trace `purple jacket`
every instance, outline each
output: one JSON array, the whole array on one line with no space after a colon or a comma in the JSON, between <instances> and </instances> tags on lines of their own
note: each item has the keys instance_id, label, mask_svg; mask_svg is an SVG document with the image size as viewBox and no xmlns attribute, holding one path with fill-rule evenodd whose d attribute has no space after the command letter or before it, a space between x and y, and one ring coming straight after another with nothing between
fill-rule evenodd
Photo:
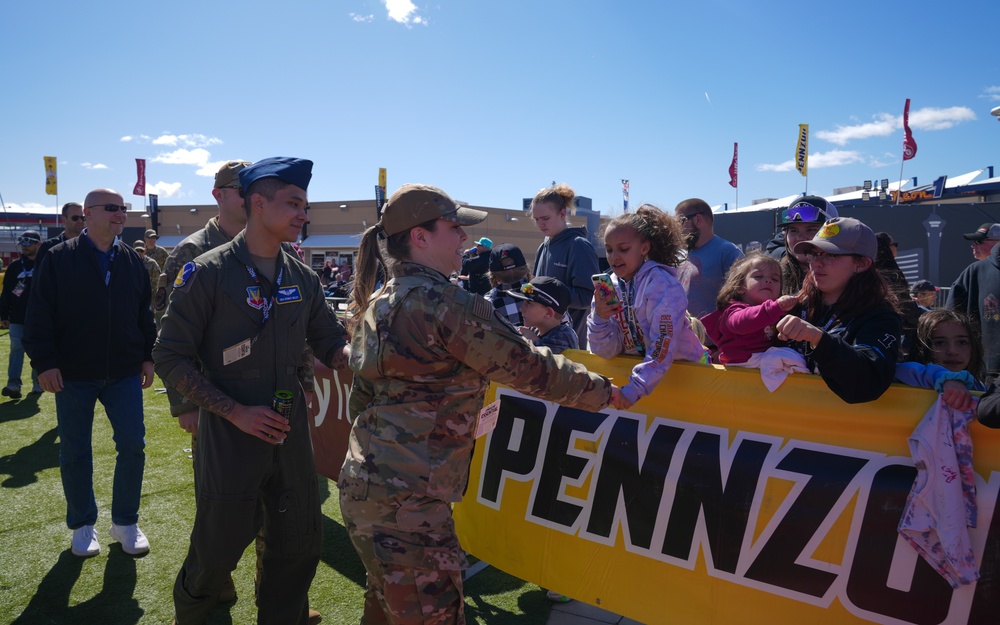
<instances>
[{"instance_id":1,"label":"purple jacket","mask_svg":"<svg viewBox=\"0 0 1000 625\"><path fill-rule=\"evenodd\" d=\"M625 284L612 274L611 281L622 304L622 309L606 320L596 315L593 303L587 320L589 348L591 352L603 358L611 358L620 354L643 355L643 361L634 367L628 384L621 388L621 395L633 403L652 392L675 359L706 363L705 350L691 328L686 314L687 300L684 290L677 278L677 269L652 261L646 261L629 284Z\"/></svg>"}]
</instances>

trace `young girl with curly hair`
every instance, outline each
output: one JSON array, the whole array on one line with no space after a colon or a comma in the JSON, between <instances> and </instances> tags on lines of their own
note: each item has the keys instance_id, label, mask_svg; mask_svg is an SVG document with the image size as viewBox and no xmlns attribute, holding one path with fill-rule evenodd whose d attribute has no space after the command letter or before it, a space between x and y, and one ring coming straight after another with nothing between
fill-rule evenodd
<instances>
[{"instance_id":1,"label":"young girl with curly hair","mask_svg":"<svg viewBox=\"0 0 1000 625\"><path fill-rule=\"evenodd\" d=\"M605 358L626 354L642 356L642 361L633 368L628 384L622 387L614 406L621 409L627 408L651 392L675 360L709 362L707 351L693 332L686 314L687 298L677 276L683 242L680 222L655 206L644 204L632 212L615 217L607 226L604 237L614 293L595 289L591 313L588 318L589 346L592 353Z\"/></svg>"}]
</instances>

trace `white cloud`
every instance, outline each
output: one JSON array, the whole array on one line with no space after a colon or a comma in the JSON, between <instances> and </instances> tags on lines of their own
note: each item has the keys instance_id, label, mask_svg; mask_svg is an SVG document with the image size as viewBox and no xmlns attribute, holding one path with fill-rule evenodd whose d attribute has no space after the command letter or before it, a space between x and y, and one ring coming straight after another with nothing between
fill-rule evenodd
<instances>
[{"instance_id":1,"label":"white cloud","mask_svg":"<svg viewBox=\"0 0 1000 625\"><path fill-rule=\"evenodd\" d=\"M129 135L127 135L120 138L121 143L122 142L128 142L132 141L133 137Z\"/></svg>"},{"instance_id":2,"label":"white cloud","mask_svg":"<svg viewBox=\"0 0 1000 625\"><path fill-rule=\"evenodd\" d=\"M426 19L416 14L417 9L411 0L382 0L388 11L388 15L389 19L407 26L414 24L422 24L426 25Z\"/></svg>"},{"instance_id":3,"label":"white cloud","mask_svg":"<svg viewBox=\"0 0 1000 625\"><path fill-rule=\"evenodd\" d=\"M990 86L985 89L983 94L978 97L993 102L1000 102L1000 86Z\"/></svg>"},{"instance_id":4,"label":"white cloud","mask_svg":"<svg viewBox=\"0 0 1000 625\"><path fill-rule=\"evenodd\" d=\"M92 164L88 162L83 162L85 163L81 163L81 166L89 170L104 170L109 168L105 165L100 163Z\"/></svg>"},{"instance_id":5,"label":"white cloud","mask_svg":"<svg viewBox=\"0 0 1000 625\"><path fill-rule=\"evenodd\" d=\"M889 136L902 129L902 115L894 115L886 113L878 113L873 117L874 121L850 126L839 126L834 130L821 130L816 133L817 138L842 146L854 140ZM942 108L926 107L910 111L909 122L911 129L932 131L948 129L958 124L977 119L975 113L967 107L954 107Z\"/></svg>"},{"instance_id":6,"label":"white cloud","mask_svg":"<svg viewBox=\"0 0 1000 625\"><path fill-rule=\"evenodd\" d=\"M354 22L361 22L366 23L371 22L375 19L373 14L363 15L357 14L353 12L349 14Z\"/></svg>"},{"instance_id":7,"label":"white cloud","mask_svg":"<svg viewBox=\"0 0 1000 625\"><path fill-rule=\"evenodd\" d=\"M924 108L911 112L909 119L911 129L928 130L944 130L964 122L976 120L976 115L972 110L966 107L951 107L947 108ZM900 117L900 129L902 126L902 122Z\"/></svg>"},{"instance_id":8,"label":"white cloud","mask_svg":"<svg viewBox=\"0 0 1000 625\"><path fill-rule=\"evenodd\" d=\"M809 155L808 166L811 169L816 169L840 166L856 163L862 163L865 159L856 151L833 150L825 153L817 152ZM762 172L786 172L795 170L795 164L794 160L790 160L777 164L761 164L756 166L755 169Z\"/></svg>"},{"instance_id":9,"label":"white cloud","mask_svg":"<svg viewBox=\"0 0 1000 625\"><path fill-rule=\"evenodd\" d=\"M151 141L153 145L179 146L187 148L199 148L217 145L223 143L220 139L199 134L184 134L178 135L168 134L164 134Z\"/></svg>"},{"instance_id":10,"label":"white cloud","mask_svg":"<svg viewBox=\"0 0 1000 625\"><path fill-rule=\"evenodd\" d=\"M60 212L60 208L57 206L48 206L35 202L26 202L22 204L14 203L5 203L4 206L5 210L9 212L22 212L26 211L41 212L45 212L54 214Z\"/></svg>"},{"instance_id":11,"label":"white cloud","mask_svg":"<svg viewBox=\"0 0 1000 625\"><path fill-rule=\"evenodd\" d=\"M181 148L172 152L162 153L150 160L156 163L187 165L193 165L201 167L208 163L211 155L207 150L200 148L189 150L185 148Z\"/></svg>"},{"instance_id":12,"label":"white cloud","mask_svg":"<svg viewBox=\"0 0 1000 625\"><path fill-rule=\"evenodd\" d=\"M887 166L891 164L895 164L899 162L897 156L891 153L887 152L880 156L870 157L868 165L873 168L878 168Z\"/></svg>"},{"instance_id":13,"label":"white cloud","mask_svg":"<svg viewBox=\"0 0 1000 625\"><path fill-rule=\"evenodd\" d=\"M902 126L901 118L885 113L881 113L875 116L875 121L851 126L838 126L834 131L821 130L816 133L817 138L842 146L853 140L857 140L890 135Z\"/></svg>"},{"instance_id":14,"label":"white cloud","mask_svg":"<svg viewBox=\"0 0 1000 625\"><path fill-rule=\"evenodd\" d=\"M160 181L154 184L146 184L146 190L147 194L155 194L163 198L178 197L182 183L178 182L174 183Z\"/></svg>"}]
</instances>

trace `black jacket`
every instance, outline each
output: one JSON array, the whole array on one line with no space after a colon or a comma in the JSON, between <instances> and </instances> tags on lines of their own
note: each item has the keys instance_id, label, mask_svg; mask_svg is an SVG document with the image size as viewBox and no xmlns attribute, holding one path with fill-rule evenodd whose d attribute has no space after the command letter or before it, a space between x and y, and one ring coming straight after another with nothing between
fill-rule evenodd
<instances>
[{"instance_id":1,"label":"black jacket","mask_svg":"<svg viewBox=\"0 0 1000 625\"><path fill-rule=\"evenodd\" d=\"M987 369L991 376L996 376L1000 371L1000 243L991 250L990 255L984 260L973 262L962 272L953 284L946 303L947 308L966 314L970 319L979 324Z\"/></svg>"},{"instance_id":2,"label":"black jacket","mask_svg":"<svg viewBox=\"0 0 1000 625\"><path fill-rule=\"evenodd\" d=\"M901 329L900 315L886 305L858 316L846 316L834 321L825 332L814 350L809 350L806 343L792 344L805 354L810 365L815 364L828 387L847 403L858 403L872 401L880 397L894 380ZM830 321L828 316L813 325L822 328Z\"/></svg>"},{"instance_id":3,"label":"black jacket","mask_svg":"<svg viewBox=\"0 0 1000 625\"><path fill-rule=\"evenodd\" d=\"M58 367L66 380L116 379L139 373L143 361L152 361L151 353L156 336L150 305L151 291L148 273L139 255L129 246L117 239L109 286L105 281L90 241L81 235L53 247L36 271L26 319L24 345L33 366L39 373Z\"/></svg>"},{"instance_id":4,"label":"black jacket","mask_svg":"<svg viewBox=\"0 0 1000 625\"><path fill-rule=\"evenodd\" d=\"M4 275L2 290L0 294L0 320L6 320L14 324L24 324L30 292L33 272L37 265L35 261L28 258L22 254L20 258L11 262Z\"/></svg>"}]
</instances>

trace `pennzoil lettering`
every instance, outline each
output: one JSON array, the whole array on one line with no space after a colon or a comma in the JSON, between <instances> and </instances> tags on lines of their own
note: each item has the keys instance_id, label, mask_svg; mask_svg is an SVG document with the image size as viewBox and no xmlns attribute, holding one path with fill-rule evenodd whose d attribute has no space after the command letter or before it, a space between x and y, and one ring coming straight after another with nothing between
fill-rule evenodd
<instances>
[{"instance_id":1,"label":"pennzoil lettering","mask_svg":"<svg viewBox=\"0 0 1000 625\"><path fill-rule=\"evenodd\" d=\"M956 590L897 537L896 528L916 472L910 458L738 431L625 412L588 413L535 399L501 388L498 426L486 438L477 496L479 503L498 510L502 505L507 481L532 483L523 514L526 521L610 547L620 541L625 550L694 572L701 556L710 576L811 605L829 607L836 599L851 613L871 621L915 624L995 622L1000 600L993 583ZM980 510L979 529L972 530L974 544L983 545L978 554L1000 553L1000 520L997 513L1000 473L992 473L988 482L977 476ZM767 485L773 481L793 484L783 499L762 509ZM843 553L830 555L829 534L849 521Z\"/></svg>"}]
</instances>

